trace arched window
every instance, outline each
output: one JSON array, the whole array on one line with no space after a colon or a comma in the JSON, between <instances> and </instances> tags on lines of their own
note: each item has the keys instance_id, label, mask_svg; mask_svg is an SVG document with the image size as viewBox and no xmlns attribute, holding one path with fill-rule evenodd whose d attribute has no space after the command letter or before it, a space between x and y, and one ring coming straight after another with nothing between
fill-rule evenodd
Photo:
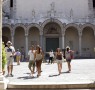
<instances>
[{"instance_id":1,"label":"arched window","mask_svg":"<svg viewBox=\"0 0 95 90\"><path fill-rule=\"evenodd\" d=\"M10 7L13 7L13 0L10 0Z\"/></svg>"},{"instance_id":2,"label":"arched window","mask_svg":"<svg viewBox=\"0 0 95 90\"><path fill-rule=\"evenodd\" d=\"M95 0L93 0L93 8L95 8Z\"/></svg>"}]
</instances>

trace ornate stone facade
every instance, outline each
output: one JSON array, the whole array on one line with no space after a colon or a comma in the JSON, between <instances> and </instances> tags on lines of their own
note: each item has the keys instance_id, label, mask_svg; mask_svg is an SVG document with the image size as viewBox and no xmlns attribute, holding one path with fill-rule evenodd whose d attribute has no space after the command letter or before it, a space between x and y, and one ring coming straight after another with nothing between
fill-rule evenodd
<instances>
[{"instance_id":1,"label":"ornate stone facade","mask_svg":"<svg viewBox=\"0 0 95 90\"><path fill-rule=\"evenodd\" d=\"M52 2L50 3L50 7L47 11L41 12L37 12L35 7L32 9L31 14L32 17L28 19L29 18L23 18L23 16L18 17L16 16L18 12L17 7L18 4L16 0L13 1L15 1L14 3L13 14L13 18L9 19L3 18L3 30L2 28L3 36L4 36L9 40L11 40L16 49L19 48L24 47L27 56L27 53L29 49L29 47L33 44L35 45L40 44L40 45L45 52L49 51L49 49L53 48L54 50L55 52L55 48L60 47L60 48L64 49L68 44L75 52L75 56L78 57L80 56L85 57L95 57L94 53L95 43L95 22L93 17L88 17L90 16L88 15L92 16L91 15L93 11L89 12L89 14L84 18L76 18L74 15L74 11L72 8L69 10L69 14L61 10L60 11L56 10L56 2ZM92 10L91 3L92 5L92 1L90 0L88 0L89 11ZM55 43L55 47L54 49L52 45L52 42ZM6 33L8 32L9 34L7 35L3 32L5 32L6 29ZM20 43L18 40L18 39L21 41ZM56 45L56 43L57 43L59 44ZM52 41L53 39L54 41L54 42ZM50 45L50 46L47 45L51 44ZM93 42L90 42L91 41Z\"/></svg>"}]
</instances>

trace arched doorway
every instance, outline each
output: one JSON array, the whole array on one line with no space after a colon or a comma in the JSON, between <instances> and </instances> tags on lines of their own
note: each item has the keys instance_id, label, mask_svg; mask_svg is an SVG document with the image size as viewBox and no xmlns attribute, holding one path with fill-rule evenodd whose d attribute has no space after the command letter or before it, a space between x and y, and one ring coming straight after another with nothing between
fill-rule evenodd
<instances>
[{"instance_id":1,"label":"arched doorway","mask_svg":"<svg viewBox=\"0 0 95 90\"><path fill-rule=\"evenodd\" d=\"M29 31L28 34L29 32L28 37L29 38L28 41L29 39L28 44L28 48L29 50L32 45L37 46L35 45L40 45L40 33L38 28L34 26L35 27L30 27Z\"/></svg>"},{"instance_id":2,"label":"arched doorway","mask_svg":"<svg viewBox=\"0 0 95 90\"><path fill-rule=\"evenodd\" d=\"M25 31L23 27L17 26L19 27L16 27L14 35L14 43L15 49L21 49L22 51L22 47L25 51Z\"/></svg>"},{"instance_id":3,"label":"arched doorway","mask_svg":"<svg viewBox=\"0 0 95 90\"><path fill-rule=\"evenodd\" d=\"M76 27L71 26L67 28L65 34L65 47L68 46L70 46L71 49L77 52L79 51L79 38L78 31Z\"/></svg>"},{"instance_id":4,"label":"arched doorway","mask_svg":"<svg viewBox=\"0 0 95 90\"><path fill-rule=\"evenodd\" d=\"M6 46L7 41L10 40L11 42L11 31L9 27L3 27L2 30L2 40Z\"/></svg>"},{"instance_id":5,"label":"arched doorway","mask_svg":"<svg viewBox=\"0 0 95 90\"><path fill-rule=\"evenodd\" d=\"M95 51L94 53L95 44L95 40L94 31L91 27L87 26L83 28L82 35L82 55L86 57L95 57Z\"/></svg>"},{"instance_id":6,"label":"arched doorway","mask_svg":"<svg viewBox=\"0 0 95 90\"><path fill-rule=\"evenodd\" d=\"M43 30L44 34L44 43L45 41L44 46L46 47L44 47L46 52L49 52L52 48L53 51L57 51L55 50L62 45L60 45L61 43L61 27L59 26L60 25L55 22L50 22L46 24L43 29L44 31Z\"/></svg>"}]
</instances>

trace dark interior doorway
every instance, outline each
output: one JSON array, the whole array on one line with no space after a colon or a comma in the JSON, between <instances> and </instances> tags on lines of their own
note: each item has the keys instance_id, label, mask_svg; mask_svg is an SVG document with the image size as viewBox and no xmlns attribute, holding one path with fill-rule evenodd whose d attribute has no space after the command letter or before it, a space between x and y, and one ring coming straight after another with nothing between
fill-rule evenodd
<instances>
[{"instance_id":1,"label":"dark interior doorway","mask_svg":"<svg viewBox=\"0 0 95 90\"><path fill-rule=\"evenodd\" d=\"M46 38L46 52L49 52L51 49L55 52L58 47L59 49L59 38Z\"/></svg>"}]
</instances>

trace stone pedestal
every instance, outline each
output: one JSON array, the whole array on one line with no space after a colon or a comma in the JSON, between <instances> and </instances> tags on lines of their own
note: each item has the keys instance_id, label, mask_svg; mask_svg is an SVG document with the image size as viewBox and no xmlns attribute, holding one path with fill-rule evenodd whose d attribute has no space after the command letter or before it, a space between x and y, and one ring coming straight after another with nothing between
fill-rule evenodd
<instances>
[{"instance_id":1,"label":"stone pedestal","mask_svg":"<svg viewBox=\"0 0 95 90\"><path fill-rule=\"evenodd\" d=\"M0 90L6 90L8 82L10 81L6 79L4 79L6 78L2 75L0 75Z\"/></svg>"}]
</instances>

